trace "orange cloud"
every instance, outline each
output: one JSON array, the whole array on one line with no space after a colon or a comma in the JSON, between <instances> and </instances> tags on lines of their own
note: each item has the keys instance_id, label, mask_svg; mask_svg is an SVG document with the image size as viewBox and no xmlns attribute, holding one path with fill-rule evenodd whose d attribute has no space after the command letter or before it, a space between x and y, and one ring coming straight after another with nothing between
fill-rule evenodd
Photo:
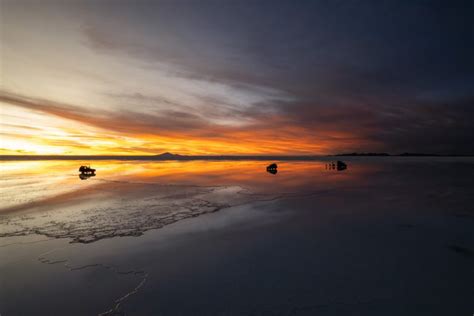
<instances>
[{"instance_id":1,"label":"orange cloud","mask_svg":"<svg viewBox=\"0 0 474 316\"><path fill-rule=\"evenodd\" d=\"M149 115L133 112L114 112L86 110L76 106L35 99L30 99L4 93L0 98L3 105L12 118L16 116L18 121L3 125L4 134L0 154L17 154L22 152L32 154L113 154L140 155L155 154L167 151L183 154L327 154L350 148L356 148L362 145L374 145L369 142L364 143L361 135L339 130L333 126L322 126L322 128L310 128L306 126L298 126L295 122L280 114L256 115L256 120L250 124L239 126L212 124L192 114L175 117L173 113L169 116ZM25 120L32 120L31 124L26 125Z\"/></svg>"}]
</instances>

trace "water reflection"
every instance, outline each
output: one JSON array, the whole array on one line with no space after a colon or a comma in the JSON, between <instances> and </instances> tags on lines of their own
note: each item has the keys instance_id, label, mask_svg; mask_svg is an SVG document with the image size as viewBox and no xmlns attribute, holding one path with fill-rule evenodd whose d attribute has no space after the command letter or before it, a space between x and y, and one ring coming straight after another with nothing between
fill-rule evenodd
<instances>
[{"instance_id":1,"label":"water reflection","mask_svg":"<svg viewBox=\"0 0 474 316\"><path fill-rule=\"evenodd\" d=\"M352 162L350 172L338 173L331 173L325 172L328 168L326 161L299 162L277 161L279 170L271 168L267 171L272 174L278 173L278 181L273 177L261 177L262 171L269 164L261 161L163 161L159 162L121 161L104 161L89 162L101 173L97 176L77 175L78 166L81 166L81 161L10 161L1 163L0 192L0 212L10 208L41 200L47 202L72 193L85 190L92 191L109 192L118 196L122 193L111 190L113 183L131 183L127 188L129 194L138 189L132 184L137 183L145 183L167 185L215 186L237 185L255 192L287 192L296 191L303 192L311 190L325 189L354 181L364 181L364 175L377 167L366 164L358 164L356 169ZM46 175L43 170L50 170Z\"/></svg>"},{"instance_id":2,"label":"water reflection","mask_svg":"<svg viewBox=\"0 0 474 316\"><path fill-rule=\"evenodd\" d=\"M272 174L276 174L278 172L277 169L277 164L275 163L273 163L268 166L267 167L267 172L271 173Z\"/></svg>"},{"instance_id":3,"label":"water reflection","mask_svg":"<svg viewBox=\"0 0 474 316\"><path fill-rule=\"evenodd\" d=\"M49 310L58 311L58 297L43 290L46 284L62 295L59 300L71 302L60 306L70 310L77 297L100 297L100 307L131 290L136 292L138 282L126 283L124 290L114 291L116 284L108 279L124 281L132 274L106 276L112 269L102 269L104 263L126 272L138 267L150 275L143 288L127 304L127 309L146 314L153 310L188 315L191 309L210 306L215 310L226 310L230 304L242 311L248 310L248 303L265 308L296 300L302 304L327 300L320 293L333 295L342 301L355 301L352 293L365 283L362 300L371 301L379 297L380 281L388 275L387 288L396 280L413 282L413 273L424 272L410 294L424 293L425 280L435 280L454 264L457 269L441 288L457 287L449 301L455 304L460 301L456 294L469 292L467 282L457 282L459 274L469 275L467 252L471 235L465 219L466 205L472 205L473 162L460 164L464 173L459 173L459 163L434 162L428 159L415 162L378 159L348 159L350 166L345 172L337 172L337 164L323 160L312 162L278 162L278 177L263 173L269 162L255 161L132 162L122 161L92 162L100 173L87 181L77 180L78 161L8 162L0 163L0 212L10 205L24 204L26 200L41 201L48 213L40 214L39 210L0 222L0 234L14 236L36 233L69 239L4 247L2 266L5 286L1 296L8 309L28 308L24 315L47 304ZM273 202L264 205L260 202L228 212L220 212L162 230L160 234L149 233L139 238L110 238L120 236L138 236L145 231L162 227L175 221L213 212L226 205L239 205L252 200ZM278 280L278 297L262 304L252 298L265 291L274 280ZM165 310L161 301L154 305L156 293L171 293ZM274 196L291 196L276 203L266 195L250 195L254 192L272 192ZM352 275L347 297L334 284L347 284L347 275ZM230 299L220 304L214 298L223 292ZM402 297L410 287L401 287L396 295ZM66 244L71 239L88 245ZM32 303L27 299L46 293ZM119 292L110 298L100 293ZM347 256L357 261L347 266ZM69 266L85 267L71 272ZM307 273L310 264L317 273ZM39 254L44 261L31 260ZM97 294L94 283L101 282ZM318 194L302 195L307 190ZM230 281L240 286L228 287ZM224 282L207 282L213 278ZM419 297L423 301L429 301L430 297ZM196 285L197 291L186 291ZM29 295L21 295L26 287ZM379 247L382 240L388 247ZM411 227L398 229L401 224ZM71 284L78 285L70 292ZM344 251L336 251L343 245Z\"/></svg>"},{"instance_id":4,"label":"water reflection","mask_svg":"<svg viewBox=\"0 0 474 316\"><path fill-rule=\"evenodd\" d=\"M97 176L93 173L81 173L80 175L79 173L79 178L82 180L86 180L90 178L90 177L94 177Z\"/></svg>"}]
</instances>

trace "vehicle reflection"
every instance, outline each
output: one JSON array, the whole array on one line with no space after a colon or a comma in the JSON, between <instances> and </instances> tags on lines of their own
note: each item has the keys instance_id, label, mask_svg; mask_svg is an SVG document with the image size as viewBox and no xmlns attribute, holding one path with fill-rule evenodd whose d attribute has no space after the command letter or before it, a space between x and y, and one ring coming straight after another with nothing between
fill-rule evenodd
<instances>
[{"instance_id":1,"label":"vehicle reflection","mask_svg":"<svg viewBox=\"0 0 474 316\"><path fill-rule=\"evenodd\" d=\"M80 175L79 173L79 178L82 180L86 180L90 178L90 177L94 177L96 175L94 174L88 173L90 174L81 173Z\"/></svg>"},{"instance_id":2,"label":"vehicle reflection","mask_svg":"<svg viewBox=\"0 0 474 316\"><path fill-rule=\"evenodd\" d=\"M275 174L273 175L277 174L278 170L277 169L277 164L275 163L273 163L266 167L268 173Z\"/></svg>"}]
</instances>

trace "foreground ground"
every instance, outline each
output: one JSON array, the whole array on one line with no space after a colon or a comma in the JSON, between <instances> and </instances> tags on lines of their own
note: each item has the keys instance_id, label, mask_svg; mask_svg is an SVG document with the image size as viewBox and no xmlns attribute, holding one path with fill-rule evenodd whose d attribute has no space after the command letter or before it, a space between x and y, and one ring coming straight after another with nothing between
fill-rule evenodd
<instances>
[{"instance_id":1,"label":"foreground ground","mask_svg":"<svg viewBox=\"0 0 474 316\"><path fill-rule=\"evenodd\" d=\"M395 315L471 315L474 310L474 211L474 163L471 159L425 158L353 158L345 171L327 170L326 161L281 163L277 175L266 173L263 162L211 162L145 163L105 162L97 163L99 172L95 178L80 180L75 173L76 162L3 163L2 168L2 209L0 224L0 309L1 315L57 314L80 315L115 314L140 315ZM46 175L39 171L52 165L56 171Z\"/></svg>"}]
</instances>

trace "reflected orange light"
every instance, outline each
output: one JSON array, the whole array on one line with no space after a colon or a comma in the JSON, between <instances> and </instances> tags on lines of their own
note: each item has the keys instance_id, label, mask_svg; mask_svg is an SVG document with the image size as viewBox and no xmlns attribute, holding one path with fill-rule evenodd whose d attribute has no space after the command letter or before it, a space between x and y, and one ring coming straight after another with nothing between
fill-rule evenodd
<instances>
[{"instance_id":1,"label":"reflected orange light","mask_svg":"<svg viewBox=\"0 0 474 316\"><path fill-rule=\"evenodd\" d=\"M325 169L326 161L299 162L278 162L278 173L273 175L266 172L266 165L270 162L260 161L192 161L180 162L174 161L152 162L128 161L21 161L0 163L0 212L45 199L55 199L62 196L69 199L88 195L73 193L78 191L97 192L102 193L109 190L113 194L119 194L118 190L111 190L111 186L122 183L126 186L126 190L142 190L145 184L159 185L236 186L256 192L273 194L295 192L302 193L307 192L322 191L355 183L362 184L366 176L374 171L376 167L366 164L350 163L349 169L342 172ZM97 170L97 175L84 181L79 179L78 167L85 162ZM175 191L179 194L180 190L178 186Z\"/></svg>"}]
</instances>

